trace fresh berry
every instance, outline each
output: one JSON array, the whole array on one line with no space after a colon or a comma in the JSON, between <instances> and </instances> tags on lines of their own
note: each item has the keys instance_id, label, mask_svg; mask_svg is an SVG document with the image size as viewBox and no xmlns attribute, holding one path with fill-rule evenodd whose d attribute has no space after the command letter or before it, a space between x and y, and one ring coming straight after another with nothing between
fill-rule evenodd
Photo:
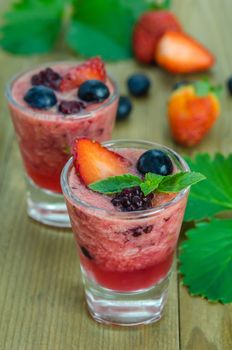
<instances>
[{"instance_id":1,"label":"fresh berry","mask_svg":"<svg viewBox=\"0 0 232 350\"><path fill-rule=\"evenodd\" d=\"M117 121L120 121L126 119L129 115L132 109L132 104L129 98L130 97L124 96L120 96L119 101L117 112L117 116L116 117Z\"/></svg>"},{"instance_id":2,"label":"fresh berry","mask_svg":"<svg viewBox=\"0 0 232 350\"><path fill-rule=\"evenodd\" d=\"M153 229L153 225L150 225L146 226L138 226L129 230L132 232L132 236L135 237L141 236L143 233L147 234L151 232Z\"/></svg>"},{"instance_id":3,"label":"fresh berry","mask_svg":"<svg viewBox=\"0 0 232 350\"><path fill-rule=\"evenodd\" d=\"M31 79L31 84L34 85L43 85L47 87L51 88L55 90L59 90L60 84L62 79L60 75L52 69L48 67L44 70L40 71L39 73L32 76Z\"/></svg>"},{"instance_id":4,"label":"fresh berry","mask_svg":"<svg viewBox=\"0 0 232 350\"><path fill-rule=\"evenodd\" d=\"M191 83L190 81L186 80L181 80L183 81L179 81L175 83L172 87L172 89L173 91L183 86L190 85Z\"/></svg>"},{"instance_id":5,"label":"fresh berry","mask_svg":"<svg viewBox=\"0 0 232 350\"><path fill-rule=\"evenodd\" d=\"M173 171L173 165L171 160L167 154L160 150L152 149L151 149L142 154L139 159L137 163L137 168L140 173L145 174L149 172L158 174L164 176L171 174Z\"/></svg>"},{"instance_id":6,"label":"fresh berry","mask_svg":"<svg viewBox=\"0 0 232 350\"><path fill-rule=\"evenodd\" d=\"M148 92L151 84L149 79L146 75L142 74L132 74L134 75L130 76L127 82L128 88L130 92L133 96L138 97L146 95Z\"/></svg>"},{"instance_id":7,"label":"fresh berry","mask_svg":"<svg viewBox=\"0 0 232 350\"><path fill-rule=\"evenodd\" d=\"M81 84L78 91L78 97L82 100L86 101L87 102L101 102L108 98L110 94L110 92L108 88L102 81L96 80L88 80Z\"/></svg>"},{"instance_id":8,"label":"fresh berry","mask_svg":"<svg viewBox=\"0 0 232 350\"><path fill-rule=\"evenodd\" d=\"M162 10L158 11L150 11L143 14L135 26L133 34L133 48L135 56L140 63L150 64L154 59L154 53L156 49L158 42L164 33L169 30L178 32L182 31L181 26L174 14L167 10Z\"/></svg>"},{"instance_id":9,"label":"fresh berry","mask_svg":"<svg viewBox=\"0 0 232 350\"><path fill-rule=\"evenodd\" d=\"M205 47L190 36L186 34L179 32L167 31L162 37L159 42L156 49L155 54L155 59L160 66L164 68L173 73L190 73L202 71L206 70L213 66L215 60L213 56Z\"/></svg>"},{"instance_id":10,"label":"fresh berry","mask_svg":"<svg viewBox=\"0 0 232 350\"><path fill-rule=\"evenodd\" d=\"M104 63L99 57L95 57L88 60L82 64L72 68L69 70L62 80L60 86L61 91L69 91L73 89L77 88L83 83L88 80L100 80L104 82L106 79L106 72Z\"/></svg>"},{"instance_id":11,"label":"fresh berry","mask_svg":"<svg viewBox=\"0 0 232 350\"><path fill-rule=\"evenodd\" d=\"M84 110L85 106L83 102L79 101L74 101L76 100L68 101L64 100L62 101L61 101L58 107L59 112L60 112L67 115L70 114L74 114L79 113L83 108Z\"/></svg>"},{"instance_id":12,"label":"fresh berry","mask_svg":"<svg viewBox=\"0 0 232 350\"><path fill-rule=\"evenodd\" d=\"M227 82L228 92L229 90L230 95L232 95L232 77L230 77Z\"/></svg>"},{"instance_id":13,"label":"fresh berry","mask_svg":"<svg viewBox=\"0 0 232 350\"><path fill-rule=\"evenodd\" d=\"M217 119L220 113L220 104L216 95L211 91L202 97L198 95L194 85L190 85L181 87L173 92L170 97L168 104L168 117L172 135L175 141L183 146L190 147L199 143L205 135L206 135Z\"/></svg>"},{"instance_id":14,"label":"fresh berry","mask_svg":"<svg viewBox=\"0 0 232 350\"><path fill-rule=\"evenodd\" d=\"M49 88L41 85L39 85L31 88L27 91L24 97L24 99L27 103L29 105L34 108L41 109L46 109L50 108L55 105L56 105L57 101L56 95L55 94L52 89Z\"/></svg>"},{"instance_id":15,"label":"fresh berry","mask_svg":"<svg viewBox=\"0 0 232 350\"><path fill-rule=\"evenodd\" d=\"M144 195L139 186L136 186L136 187L125 189L114 197L111 201L113 205L117 207L122 211L133 211L144 210L152 208L152 201L154 197L154 196L153 192L146 196Z\"/></svg>"},{"instance_id":16,"label":"fresh berry","mask_svg":"<svg viewBox=\"0 0 232 350\"><path fill-rule=\"evenodd\" d=\"M128 173L128 169L130 165L129 161L120 155L104 147L99 143L95 141L85 138L75 140L73 151L74 157L74 165L76 170L83 182L87 185L96 181L104 179L108 177Z\"/></svg>"}]
</instances>

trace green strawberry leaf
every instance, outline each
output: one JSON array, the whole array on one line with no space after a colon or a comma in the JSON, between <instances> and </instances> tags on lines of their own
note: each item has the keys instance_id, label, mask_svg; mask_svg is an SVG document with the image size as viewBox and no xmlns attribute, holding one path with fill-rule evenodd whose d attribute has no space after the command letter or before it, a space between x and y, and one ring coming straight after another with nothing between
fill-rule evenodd
<instances>
[{"instance_id":1,"label":"green strawberry leaf","mask_svg":"<svg viewBox=\"0 0 232 350\"><path fill-rule=\"evenodd\" d=\"M91 190L102 193L107 194L112 194L120 192L124 189L140 185L142 181L139 177L131 174L123 174L125 175L115 176L109 177L103 180L95 182L87 186L91 189Z\"/></svg>"},{"instance_id":2,"label":"green strawberry leaf","mask_svg":"<svg viewBox=\"0 0 232 350\"><path fill-rule=\"evenodd\" d=\"M140 184L140 187L145 196L146 196L150 193L155 191L156 190L163 179L163 176L157 175L153 173L148 173L144 175L146 176L145 177L144 182Z\"/></svg>"},{"instance_id":3,"label":"green strawberry leaf","mask_svg":"<svg viewBox=\"0 0 232 350\"><path fill-rule=\"evenodd\" d=\"M194 84L193 84L197 95L201 97L206 96L210 93L212 93L214 94L219 98L221 94L223 89L222 86L219 85L215 86L211 85L211 84L206 77L204 80L199 80L194 82Z\"/></svg>"},{"instance_id":4,"label":"green strawberry leaf","mask_svg":"<svg viewBox=\"0 0 232 350\"><path fill-rule=\"evenodd\" d=\"M186 159L192 171L200 172L207 177L207 181L199 183L191 189L185 215L185 221L195 220L199 220L212 217L218 213L223 211L232 209L232 153L227 158L220 154L216 154L212 159L208 154L199 154L193 159L186 157Z\"/></svg>"},{"instance_id":5,"label":"green strawberry leaf","mask_svg":"<svg viewBox=\"0 0 232 350\"><path fill-rule=\"evenodd\" d=\"M188 187L201 181L206 179L206 177L200 173L198 172L181 172L173 175L169 175L164 177L158 188L158 191L161 192L168 193L173 192L175 193L180 191Z\"/></svg>"},{"instance_id":6,"label":"green strawberry leaf","mask_svg":"<svg viewBox=\"0 0 232 350\"><path fill-rule=\"evenodd\" d=\"M21 54L44 53L52 49L60 31L62 23L62 15L65 1L59 0L39 0L35 1L31 0L21 0L18 4L13 4L11 10L4 15L4 22L0 30L0 45L6 50L12 53Z\"/></svg>"},{"instance_id":7,"label":"green strawberry leaf","mask_svg":"<svg viewBox=\"0 0 232 350\"><path fill-rule=\"evenodd\" d=\"M141 0L136 0L127 2L126 0L93 0L89 1L83 0L75 0L75 5L71 20L70 26L67 33L66 41L71 48L85 56L101 55L103 59L109 59L113 60L120 59L126 59L132 57L131 42L131 38L134 24L140 12L145 10L145 4L148 9L150 5L149 3L144 3L144 6L141 6Z\"/></svg>"},{"instance_id":8,"label":"green strawberry leaf","mask_svg":"<svg viewBox=\"0 0 232 350\"><path fill-rule=\"evenodd\" d=\"M210 222L198 223L195 228L188 231L187 234L188 240L182 243L180 247L180 254L179 258L180 264L179 271L183 276L183 284L187 286L192 295L198 295L206 298L212 301L219 301L223 303L228 303L232 302L232 285L231 281L232 271L232 220L224 220L214 219Z\"/></svg>"}]
</instances>

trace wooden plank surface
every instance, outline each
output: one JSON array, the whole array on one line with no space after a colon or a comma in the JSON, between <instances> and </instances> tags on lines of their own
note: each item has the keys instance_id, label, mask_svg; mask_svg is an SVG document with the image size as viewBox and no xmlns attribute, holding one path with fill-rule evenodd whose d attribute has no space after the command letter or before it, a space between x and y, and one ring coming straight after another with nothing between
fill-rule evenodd
<instances>
[{"instance_id":1,"label":"wooden plank surface","mask_svg":"<svg viewBox=\"0 0 232 350\"><path fill-rule=\"evenodd\" d=\"M232 305L213 305L200 298L190 297L187 290L179 283L175 269L170 286L169 299L164 318L156 324L144 327L122 328L102 326L92 321L86 310L74 242L69 231L48 228L29 219L26 214L25 191L21 161L4 97L4 87L7 80L18 71L42 62L73 58L70 54L59 52L38 57L17 57L0 51L0 199L0 350L90 350L94 349L111 350L180 350L232 350ZM165 107L170 88L180 77L173 77L159 69L139 67L134 61L107 64L111 74L117 77L122 92L126 94L125 77L136 71L145 71L153 81L150 97L139 100L133 100L134 107L131 119L124 123L118 124L114 132L114 138L135 138L151 140L169 145L183 154L184 150L174 145L170 137L166 120ZM230 0L173 0L173 7L188 31L200 39L212 49L218 59L218 63L210 74L212 79L223 84L232 72L231 59L232 55L231 34L232 13ZM213 130L200 146L189 152L203 151L214 152L218 150L224 153L232 152L232 100L225 92L222 98L222 116ZM0 9L6 8L6 1L0 0Z\"/></svg>"}]
</instances>

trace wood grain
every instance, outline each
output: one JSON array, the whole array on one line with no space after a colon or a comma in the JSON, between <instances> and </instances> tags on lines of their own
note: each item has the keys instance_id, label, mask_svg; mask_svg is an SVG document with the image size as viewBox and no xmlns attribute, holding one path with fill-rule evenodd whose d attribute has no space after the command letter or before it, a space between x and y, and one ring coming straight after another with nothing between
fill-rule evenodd
<instances>
[{"instance_id":1,"label":"wood grain","mask_svg":"<svg viewBox=\"0 0 232 350\"><path fill-rule=\"evenodd\" d=\"M87 314L74 242L71 233L61 230L48 228L29 219L26 214L25 191L21 161L4 96L4 85L14 73L42 62L74 58L70 54L58 51L52 54L35 57L17 57L0 51L0 99L1 103L0 128L0 246L0 350L90 350L94 349L109 350L180 350L232 350L232 305L211 304L201 298L191 297L179 281L175 270L170 284L169 299L164 318L156 324L150 326L130 328L105 327L94 322ZM149 98L133 100L133 113L129 121L117 125L114 132L114 138L137 138L155 141L172 147L182 154L186 152L171 141L166 119L166 103L172 84L180 79L180 76L171 76L157 68L140 67L133 61L110 63L107 68L118 79L122 93L126 93L125 77L137 71L147 72L153 83ZM223 84L232 72L231 64L232 50L230 29L232 20L231 0L174 0L174 10L190 33L194 35L213 50L219 62L210 74L211 79ZM225 92L222 98L222 116L213 130L205 139L203 143L192 151L187 152L191 154L198 151L207 151L212 153L218 150L224 153L232 152L232 100ZM6 8L6 1L0 0L0 9Z\"/></svg>"}]
</instances>

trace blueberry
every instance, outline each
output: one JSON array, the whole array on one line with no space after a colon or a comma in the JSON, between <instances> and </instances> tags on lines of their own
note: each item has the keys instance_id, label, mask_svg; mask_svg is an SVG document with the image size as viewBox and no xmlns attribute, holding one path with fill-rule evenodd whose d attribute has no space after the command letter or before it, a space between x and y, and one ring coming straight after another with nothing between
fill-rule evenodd
<instances>
[{"instance_id":1,"label":"blueberry","mask_svg":"<svg viewBox=\"0 0 232 350\"><path fill-rule=\"evenodd\" d=\"M138 169L140 173L144 174L149 172L158 174L164 176L171 174L173 170L173 165L171 159L162 151L154 149L147 151L141 155L137 163L137 169Z\"/></svg>"},{"instance_id":2,"label":"blueberry","mask_svg":"<svg viewBox=\"0 0 232 350\"><path fill-rule=\"evenodd\" d=\"M228 92L229 90L230 95L232 95L232 77L230 77L227 82Z\"/></svg>"},{"instance_id":3,"label":"blueberry","mask_svg":"<svg viewBox=\"0 0 232 350\"><path fill-rule=\"evenodd\" d=\"M185 80L181 80L183 81L179 81L175 83L172 87L172 90L176 90L180 88L181 87L188 85L192 84L190 83L192 82Z\"/></svg>"},{"instance_id":4,"label":"blueberry","mask_svg":"<svg viewBox=\"0 0 232 350\"><path fill-rule=\"evenodd\" d=\"M117 112L117 116L116 119L119 120L117 121L126 119L129 115L132 109L132 104L129 98L130 97L124 96L120 96L119 101Z\"/></svg>"},{"instance_id":5,"label":"blueberry","mask_svg":"<svg viewBox=\"0 0 232 350\"><path fill-rule=\"evenodd\" d=\"M78 91L78 97L83 100L87 102L101 102L108 98L110 94L108 87L101 81L97 80L88 80L81 84Z\"/></svg>"},{"instance_id":6,"label":"blueberry","mask_svg":"<svg viewBox=\"0 0 232 350\"><path fill-rule=\"evenodd\" d=\"M55 93L50 88L43 86L39 85L33 87L28 90L24 97L24 99L27 103L29 105L34 108L41 109L47 109L53 106L57 103L57 99Z\"/></svg>"},{"instance_id":7,"label":"blueberry","mask_svg":"<svg viewBox=\"0 0 232 350\"><path fill-rule=\"evenodd\" d=\"M149 79L146 75L142 74L135 74L131 76L130 76L127 82L128 88L130 92L133 96L138 97L143 96L147 94L151 84Z\"/></svg>"}]
</instances>

